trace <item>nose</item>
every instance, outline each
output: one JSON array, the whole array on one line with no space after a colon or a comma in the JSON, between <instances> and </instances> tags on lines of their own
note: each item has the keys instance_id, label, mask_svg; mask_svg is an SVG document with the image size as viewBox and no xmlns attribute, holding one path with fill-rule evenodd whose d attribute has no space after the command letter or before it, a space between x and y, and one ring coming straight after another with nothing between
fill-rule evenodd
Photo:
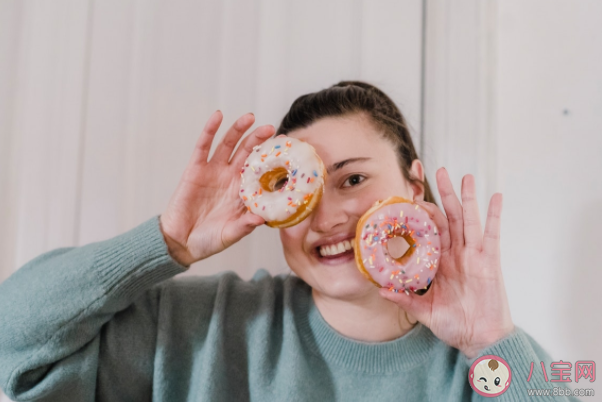
<instances>
[{"instance_id":1,"label":"nose","mask_svg":"<svg viewBox=\"0 0 602 402\"><path fill-rule=\"evenodd\" d=\"M325 188L324 192L321 199L313 213L310 215L311 223L311 230L320 233L327 233L338 226L347 222L348 216L343 207L341 201L337 202L336 196L333 191L329 191Z\"/></svg>"}]
</instances>

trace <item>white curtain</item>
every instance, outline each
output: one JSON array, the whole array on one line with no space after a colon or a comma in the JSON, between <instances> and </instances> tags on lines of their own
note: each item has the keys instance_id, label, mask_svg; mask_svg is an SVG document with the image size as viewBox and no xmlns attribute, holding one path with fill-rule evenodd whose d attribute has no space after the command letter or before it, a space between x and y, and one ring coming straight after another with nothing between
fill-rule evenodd
<instances>
[{"instance_id":1,"label":"white curtain","mask_svg":"<svg viewBox=\"0 0 602 402\"><path fill-rule=\"evenodd\" d=\"M205 120L216 108L224 111L226 127L245 112L255 112L257 125L270 123L277 126L295 98L307 92L318 90L344 79L363 79L380 86L392 96L410 120L418 147L420 143L422 19L422 0L386 1L381 0L293 1L269 0L241 1L60 0L51 2L5 0L0 3L0 86L1 201L0 281L31 258L56 247L78 245L113 237L163 211L180 177ZM276 230L263 227L228 250L194 266L187 274L208 274L232 268L246 278L261 267L275 273L287 270Z\"/></svg>"}]
</instances>

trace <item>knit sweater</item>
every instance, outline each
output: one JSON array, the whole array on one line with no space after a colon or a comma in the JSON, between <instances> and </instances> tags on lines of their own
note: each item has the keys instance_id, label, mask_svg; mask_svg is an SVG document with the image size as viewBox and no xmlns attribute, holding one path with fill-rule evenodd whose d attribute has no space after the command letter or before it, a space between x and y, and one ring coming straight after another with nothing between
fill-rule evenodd
<instances>
[{"instance_id":1,"label":"knit sweater","mask_svg":"<svg viewBox=\"0 0 602 402\"><path fill-rule=\"evenodd\" d=\"M248 282L229 271L216 276L171 278L187 269L171 259L160 230L158 218L154 217L126 233L111 239L79 247L58 249L44 254L27 263L0 285L0 387L14 401L248 401L453 401L488 400L473 391L468 382L468 372L471 362L462 353L438 340L427 327L419 324L399 339L380 343L359 342L342 336L322 318L311 297L311 288L299 278L290 275L272 276L262 269ZM512 368L512 381L507 391L496 399L503 401L528 401L527 389L552 388L539 372L527 383L531 361L539 368L541 360L548 368L551 361L547 353L519 327L514 332L480 353L501 356ZM577 400L564 397L553 400Z\"/></svg>"}]
</instances>

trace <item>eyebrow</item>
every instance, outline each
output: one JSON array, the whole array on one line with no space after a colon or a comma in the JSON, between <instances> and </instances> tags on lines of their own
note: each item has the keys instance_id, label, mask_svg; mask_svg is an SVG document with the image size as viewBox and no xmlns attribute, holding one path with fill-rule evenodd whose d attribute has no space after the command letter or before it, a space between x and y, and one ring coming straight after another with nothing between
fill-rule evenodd
<instances>
[{"instance_id":1,"label":"eyebrow","mask_svg":"<svg viewBox=\"0 0 602 402\"><path fill-rule=\"evenodd\" d=\"M335 163L328 168L327 171L328 174L331 174L336 171L351 163L366 161L372 158L366 157L358 157L356 158L351 158Z\"/></svg>"}]
</instances>

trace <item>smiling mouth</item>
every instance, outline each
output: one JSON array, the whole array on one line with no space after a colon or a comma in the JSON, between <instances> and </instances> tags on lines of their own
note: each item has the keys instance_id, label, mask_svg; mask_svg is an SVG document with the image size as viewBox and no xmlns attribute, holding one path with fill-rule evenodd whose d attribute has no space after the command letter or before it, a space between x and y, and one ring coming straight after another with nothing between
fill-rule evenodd
<instances>
[{"instance_id":1,"label":"smiling mouth","mask_svg":"<svg viewBox=\"0 0 602 402\"><path fill-rule=\"evenodd\" d=\"M354 244L353 239L350 240L346 240L336 243L328 245L323 245L318 247L318 254L323 257L336 257L349 252L349 251L353 250Z\"/></svg>"}]
</instances>

